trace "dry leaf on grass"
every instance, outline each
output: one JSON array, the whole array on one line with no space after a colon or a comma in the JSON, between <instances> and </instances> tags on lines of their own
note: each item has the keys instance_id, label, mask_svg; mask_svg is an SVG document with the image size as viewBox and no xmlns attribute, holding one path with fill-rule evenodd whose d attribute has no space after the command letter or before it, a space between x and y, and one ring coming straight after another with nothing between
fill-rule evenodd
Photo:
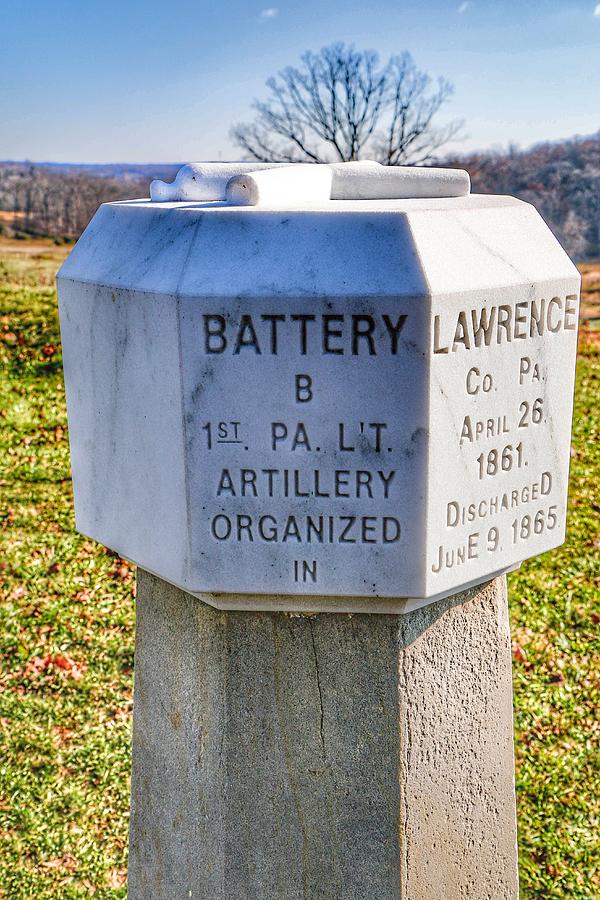
<instances>
[{"instance_id":1,"label":"dry leaf on grass","mask_svg":"<svg viewBox=\"0 0 600 900\"><path fill-rule=\"evenodd\" d=\"M123 887L126 883L127 879L127 873L125 869L111 869L107 875L107 883L109 887L115 889Z\"/></svg>"}]
</instances>

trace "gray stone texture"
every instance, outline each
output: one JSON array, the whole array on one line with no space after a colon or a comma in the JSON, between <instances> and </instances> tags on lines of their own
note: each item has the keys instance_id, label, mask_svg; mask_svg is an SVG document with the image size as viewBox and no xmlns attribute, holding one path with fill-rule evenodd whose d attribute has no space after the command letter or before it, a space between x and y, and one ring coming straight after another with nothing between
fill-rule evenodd
<instances>
[{"instance_id":1,"label":"gray stone texture","mask_svg":"<svg viewBox=\"0 0 600 900\"><path fill-rule=\"evenodd\" d=\"M393 900L501 900L518 897L513 751L511 662L505 578L501 578L406 615L342 614L295 615L281 612L235 612L215 609L140 569L138 578L129 900L317 900Z\"/></svg>"}]
</instances>

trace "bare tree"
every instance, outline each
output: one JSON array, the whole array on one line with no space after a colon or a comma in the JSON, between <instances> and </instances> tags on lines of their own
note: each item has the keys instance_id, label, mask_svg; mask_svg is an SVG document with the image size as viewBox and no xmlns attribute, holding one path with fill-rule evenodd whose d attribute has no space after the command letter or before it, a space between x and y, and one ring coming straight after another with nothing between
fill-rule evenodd
<instances>
[{"instance_id":1,"label":"bare tree","mask_svg":"<svg viewBox=\"0 0 600 900\"><path fill-rule=\"evenodd\" d=\"M408 52L392 57L381 67L377 53L370 51L359 51L337 42L317 53L307 52L302 56L300 67L287 67L266 82L269 93L268 100L252 103L257 115L253 123L234 126L231 137L247 154L260 161L320 162L347 161L368 157L389 165L430 162L439 149L458 134L463 123L455 121L439 128L433 122L435 116L452 94L452 85L441 77L435 84L429 76L418 69Z\"/></svg>"}]
</instances>

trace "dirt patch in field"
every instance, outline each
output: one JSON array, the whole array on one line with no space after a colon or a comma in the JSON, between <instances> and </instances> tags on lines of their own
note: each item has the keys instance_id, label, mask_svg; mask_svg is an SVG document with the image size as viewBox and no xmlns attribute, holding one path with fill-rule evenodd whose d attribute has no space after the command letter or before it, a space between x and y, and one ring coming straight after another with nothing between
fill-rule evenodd
<instances>
[{"instance_id":1,"label":"dirt patch in field","mask_svg":"<svg viewBox=\"0 0 600 900\"><path fill-rule=\"evenodd\" d=\"M54 240L49 238L32 238L22 239L0 236L0 254L3 256L32 259L40 258L49 259L56 259L58 265L64 260L72 248L73 244L56 244Z\"/></svg>"},{"instance_id":2,"label":"dirt patch in field","mask_svg":"<svg viewBox=\"0 0 600 900\"><path fill-rule=\"evenodd\" d=\"M582 275L582 285L580 315L580 342L585 343L600 343L600 262L580 263L579 268Z\"/></svg>"}]
</instances>

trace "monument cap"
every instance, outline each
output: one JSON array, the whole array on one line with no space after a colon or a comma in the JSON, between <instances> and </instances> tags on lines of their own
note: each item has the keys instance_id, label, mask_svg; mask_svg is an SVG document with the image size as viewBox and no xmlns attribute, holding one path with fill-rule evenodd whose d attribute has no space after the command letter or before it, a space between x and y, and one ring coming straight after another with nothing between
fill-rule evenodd
<instances>
[{"instance_id":1,"label":"monument cap","mask_svg":"<svg viewBox=\"0 0 600 900\"><path fill-rule=\"evenodd\" d=\"M195 163L183 167L171 185L153 181L150 199L103 204L59 272L58 280L77 528L145 569L219 607L259 609L405 611L487 580L564 540L580 275L534 208L514 198L471 194L468 173L453 169L386 167L370 161L325 166Z\"/></svg>"}]
</instances>

